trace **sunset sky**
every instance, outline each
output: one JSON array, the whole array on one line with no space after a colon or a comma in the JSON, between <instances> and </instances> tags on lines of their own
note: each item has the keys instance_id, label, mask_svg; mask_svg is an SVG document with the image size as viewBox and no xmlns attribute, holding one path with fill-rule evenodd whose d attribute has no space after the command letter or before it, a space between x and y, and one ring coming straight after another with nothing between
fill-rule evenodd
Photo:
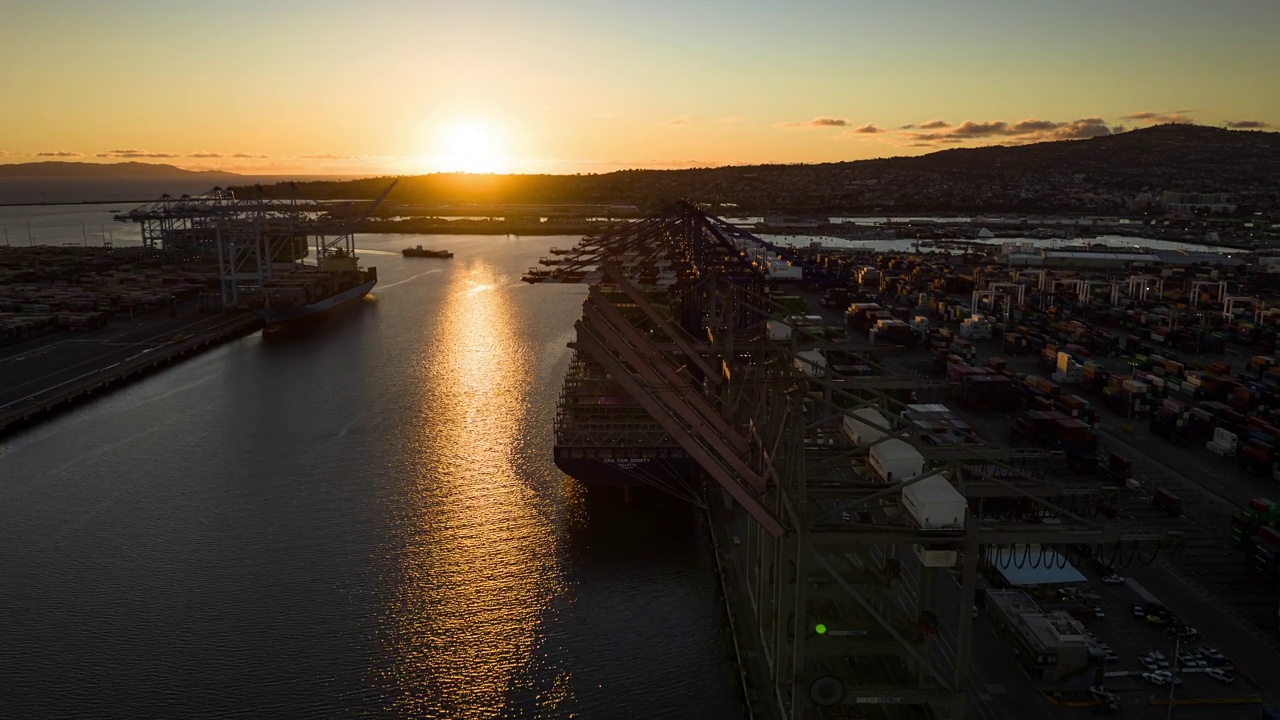
<instances>
[{"instance_id":1,"label":"sunset sky","mask_svg":"<svg viewBox=\"0 0 1280 720\"><path fill-rule=\"evenodd\" d=\"M679 167L770 162L818 162L925 153L937 148L1097 135L1169 120L1266 129L1280 122L1275 70L1280 64L1280 2L1269 0L882 0L797 0L769 3L750 0L336 1L45 0L5 3L0 34L0 163L61 159L113 162L125 158L254 173L417 173L438 170L574 173L633 167Z\"/></svg>"}]
</instances>

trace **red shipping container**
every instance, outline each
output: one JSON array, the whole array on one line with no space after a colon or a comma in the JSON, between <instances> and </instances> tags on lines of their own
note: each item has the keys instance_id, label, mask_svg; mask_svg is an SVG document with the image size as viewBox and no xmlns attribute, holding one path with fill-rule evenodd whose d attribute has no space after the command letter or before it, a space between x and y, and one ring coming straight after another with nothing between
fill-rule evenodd
<instances>
[{"instance_id":1,"label":"red shipping container","mask_svg":"<svg viewBox=\"0 0 1280 720\"><path fill-rule=\"evenodd\" d=\"M1266 543L1280 551L1280 531L1268 526L1260 527L1257 536L1258 540Z\"/></svg>"}]
</instances>

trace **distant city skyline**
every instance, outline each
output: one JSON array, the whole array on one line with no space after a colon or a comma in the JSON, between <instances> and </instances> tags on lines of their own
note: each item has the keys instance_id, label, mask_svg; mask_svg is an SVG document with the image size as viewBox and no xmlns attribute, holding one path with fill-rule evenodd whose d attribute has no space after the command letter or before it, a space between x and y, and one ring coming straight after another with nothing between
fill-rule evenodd
<instances>
[{"instance_id":1,"label":"distant city skyline","mask_svg":"<svg viewBox=\"0 0 1280 720\"><path fill-rule=\"evenodd\" d=\"M1280 52L1269 37L1280 24L1280 4L1225 0L1209 5L1193 0L1078 0L1072 3L919 0L911 3L810 0L779 5L708 0L701 3L555 0L534 5L507 0L456 5L397 2L222 2L215 13L153 0L124 3L55 0L6 10L10 29L0 46L0 89L11 111L0 115L0 163L52 160L164 162L182 167L259 174L363 174L447 171L563 173L765 163L829 162L926 153L939 149L1092 137L1168 121L1272 131L1280 124L1280 95L1268 91Z\"/></svg>"}]
</instances>

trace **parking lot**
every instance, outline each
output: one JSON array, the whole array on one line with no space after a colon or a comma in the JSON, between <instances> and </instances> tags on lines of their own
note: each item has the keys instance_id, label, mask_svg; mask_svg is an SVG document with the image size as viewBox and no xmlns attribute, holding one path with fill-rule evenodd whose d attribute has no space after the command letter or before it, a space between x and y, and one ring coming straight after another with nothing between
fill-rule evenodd
<instances>
[{"instance_id":1,"label":"parking lot","mask_svg":"<svg viewBox=\"0 0 1280 720\"><path fill-rule=\"evenodd\" d=\"M1149 696L1167 698L1172 688L1174 698L1183 701L1241 700L1260 697L1260 690L1251 678L1241 675L1230 657L1214 645L1214 639L1195 627L1193 618L1186 618L1185 640L1175 637L1174 625L1182 619L1171 613L1161 618L1153 603L1164 603L1131 576L1117 584L1102 584L1094 574L1085 592L1089 600L1103 611L1105 618L1088 623L1088 629L1098 642L1111 650L1111 660L1103 664L1104 686L1127 699L1126 706ZM1141 676L1159 670L1168 670L1182 681L1177 686L1155 683ZM1211 667L1219 667L1231 681L1216 680L1205 673ZM1143 663L1140 658L1157 652L1163 656L1157 663ZM1176 660L1179 655L1203 667L1190 667ZM1143 613L1140 620L1135 613L1135 605ZM1197 631L1193 637L1189 630L1193 628ZM1157 621L1148 620L1148 614Z\"/></svg>"}]
</instances>

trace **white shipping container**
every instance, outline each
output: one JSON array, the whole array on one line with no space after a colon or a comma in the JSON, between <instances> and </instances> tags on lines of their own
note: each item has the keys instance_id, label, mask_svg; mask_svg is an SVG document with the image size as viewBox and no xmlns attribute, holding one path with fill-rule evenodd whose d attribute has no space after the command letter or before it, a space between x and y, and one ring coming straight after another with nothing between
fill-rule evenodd
<instances>
[{"instance_id":1,"label":"white shipping container","mask_svg":"<svg viewBox=\"0 0 1280 720\"><path fill-rule=\"evenodd\" d=\"M769 263L768 272L771 277L777 279L803 279L803 271L802 267L796 265L792 265L779 261Z\"/></svg>"},{"instance_id":2,"label":"white shipping container","mask_svg":"<svg viewBox=\"0 0 1280 720\"><path fill-rule=\"evenodd\" d=\"M918 544L913 546L915 552L921 563L925 567L953 567L956 563L958 559L958 554L956 550L938 549L932 549Z\"/></svg>"},{"instance_id":3,"label":"white shipping container","mask_svg":"<svg viewBox=\"0 0 1280 720\"><path fill-rule=\"evenodd\" d=\"M841 422L845 433L854 444L865 445L878 441L886 436L886 432L878 428L881 427L890 427L889 422L880 412L872 408L861 408L846 415ZM867 422L880 426L874 427Z\"/></svg>"},{"instance_id":4,"label":"white shipping container","mask_svg":"<svg viewBox=\"0 0 1280 720\"><path fill-rule=\"evenodd\" d=\"M797 352L794 361L795 367L809 377L820 378L825 376L826 360L820 351L814 350Z\"/></svg>"},{"instance_id":5,"label":"white shipping container","mask_svg":"<svg viewBox=\"0 0 1280 720\"><path fill-rule=\"evenodd\" d=\"M893 438L882 442L872 447L869 456L869 466L879 479L888 482L898 482L918 476L923 471L924 459L911 445L899 439Z\"/></svg>"},{"instance_id":6,"label":"white shipping container","mask_svg":"<svg viewBox=\"0 0 1280 720\"><path fill-rule=\"evenodd\" d=\"M966 503L965 499L945 477L935 475L907 486L902 489L902 503L921 529L963 528L964 524Z\"/></svg>"}]
</instances>

